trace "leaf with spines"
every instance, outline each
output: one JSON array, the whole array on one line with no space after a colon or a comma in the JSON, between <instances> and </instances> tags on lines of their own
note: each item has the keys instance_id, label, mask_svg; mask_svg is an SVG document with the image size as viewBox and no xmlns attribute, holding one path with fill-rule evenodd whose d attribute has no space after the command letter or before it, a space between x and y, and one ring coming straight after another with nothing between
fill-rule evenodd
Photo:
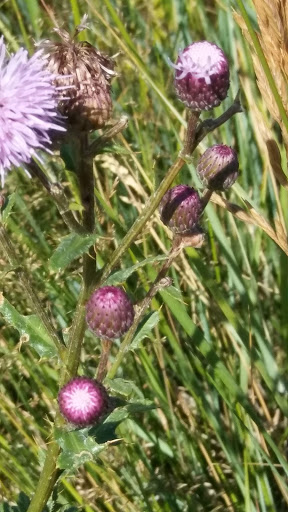
<instances>
[{"instance_id":1,"label":"leaf with spines","mask_svg":"<svg viewBox=\"0 0 288 512\"><path fill-rule=\"evenodd\" d=\"M29 345L38 353L40 357L53 357L57 355L57 351L53 342L49 336L44 326L37 315L29 315L25 316L20 314L9 302L9 301L0 294L0 312L8 323L10 325L19 331L21 337L20 341L29 342Z\"/></svg>"},{"instance_id":2,"label":"leaf with spines","mask_svg":"<svg viewBox=\"0 0 288 512\"><path fill-rule=\"evenodd\" d=\"M83 253L87 252L90 247L95 243L98 237L98 234L86 235L80 235L75 233L71 233L62 239L59 245L51 257L49 262L49 266L51 270L56 271L62 270L66 268L72 261L80 257Z\"/></svg>"},{"instance_id":3,"label":"leaf with spines","mask_svg":"<svg viewBox=\"0 0 288 512\"><path fill-rule=\"evenodd\" d=\"M129 345L129 350L136 350L140 348L141 341L146 338L152 336L152 331L154 327L158 324L160 319L158 311L154 311L156 312L149 313L144 319L139 326L139 328L130 346Z\"/></svg>"}]
</instances>

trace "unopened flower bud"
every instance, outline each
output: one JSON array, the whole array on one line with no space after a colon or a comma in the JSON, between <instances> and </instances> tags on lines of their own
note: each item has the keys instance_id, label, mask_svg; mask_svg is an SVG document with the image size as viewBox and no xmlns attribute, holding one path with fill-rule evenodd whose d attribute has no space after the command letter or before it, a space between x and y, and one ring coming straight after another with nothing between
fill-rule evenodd
<instances>
[{"instance_id":1,"label":"unopened flower bud","mask_svg":"<svg viewBox=\"0 0 288 512\"><path fill-rule=\"evenodd\" d=\"M224 145L214 145L206 150L199 160L197 167L197 173L203 185L212 190L224 190L231 187L239 176L239 164L236 152L231 147Z\"/></svg>"},{"instance_id":2,"label":"unopened flower bud","mask_svg":"<svg viewBox=\"0 0 288 512\"><path fill-rule=\"evenodd\" d=\"M176 234L183 235L192 234L198 223L202 212L202 203L199 194L195 189L185 185L177 185L166 192L161 201L159 207L160 215L162 222L166 225Z\"/></svg>"},{"instance_id":3,"label":"unopened flower bud","mask_svg":"<svg viewBox=\"0 0 288 512\"><path fill-rule=\"evenodd\" d=\"M105 414L108 408L108 395L104 386L95 380L85 377L76 377L68 382L59 392L58 397L59 408L61 413L69 422L82 427L94 424Z\"/></svg>"},{"instance_id":4,"label":"unopened flower bud","mask_svg":"<svg viewBox=\"0 0 288 512\"><path fill-rule=\"evenodd\" d=\"M44 41L40 46L45 50L48 56L48 68L56 77L56 85L63 87L62 94L60 98L59 109L60 113L67 117L69 125L79 130L95 130L103 127L110 118L112 111L111 89L110 82L112 77L116 75L114 71L114 64L113 60L99 51L88 42L76 42L70 38L68 33L62 30L57 30L63 40L60 42Z\"/></svg>"},{"instance_id":5,"label":"unopened flower bud","mask_svg":"<svg viewBox=\"0 0 288 512\"><path fill-rule=\"evenodd\" d=\"M216 44L205 41L199 41L191 44L180 53L174 66L176 70L174 84L178 98L188 107L195 111L209 110L217 106L226 98L229 87L229 68L227 59L224 53Z\"/></svg>"},{"instance_id":6,"label":"unopened flower bud","mask_svg":"<svg viewBox=\"0 0 288 512\"><path fill-rule=\"evenodd\" d=\"M86 320L89 327L98 337L112 340L120 337L128 331L134 320L134 309L132 303L125 291L118 287L112 286L105 286L95 290L92 294L86 305Z\"/></svg>"}]
</instances>

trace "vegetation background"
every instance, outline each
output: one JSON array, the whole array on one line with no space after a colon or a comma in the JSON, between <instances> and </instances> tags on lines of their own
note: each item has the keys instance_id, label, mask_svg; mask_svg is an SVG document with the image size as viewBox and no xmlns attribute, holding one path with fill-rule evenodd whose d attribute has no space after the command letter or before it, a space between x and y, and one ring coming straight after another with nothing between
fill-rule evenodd
<instances>
[{"instance_id":1,"label":"vegetation background","mask_svg":"<svg viewBox=\"0 0 288 512\"><path fill-rule=\"evenodd\" d=\"M74 477L64 474L56 510L147 512L288 511L287 462L287 345L288 323L287 319L288 277L286 232L288 205L286 169L287 125L287 98L285 28L287 21L284 1L244 1L248 22L260 34L268 70L253 35L248 33L242 2L208 0L101 0L1 0L0 5L0 29L11 52L24 45L32 54L34 41L57 37L52 31L56 23L71 32L87 12L90 29L79 35L110 55L120 52L117 61L118 77L113 81L114 117L129 116L128 128L95 161L96 193L98 201L97 223L98 265L102 266L121 239L181 149L186 113L173 91L173 72L167 60L175 61L178 51L193 41L206 39L219 45L228 56L231 68L231 85L228 98L212 114L218 116L229 106L240 87L244 111L206 138L176 181L199 187L195 172L197 157L210 145L221 142L230 145L238 151L241 173L237 184L221 198L215 195L202 220L207 240L200 250L188 248L179 256L170 272L174 286L159 293L153 301L147 337L126 355L117 377L130 381L128 394L150 400L156 407L145 412L132 413L116 430L122 444L112 444L96 458L78 467ZM58 369L54 359L40 358L24 337L1 318L0 351L0 476L0 510L6 512L18 501L24 511L37 482L47 439L56 409ZM54 204L36 180L30 179L21 171L12 171L5 182L4 195L14 194L7 227L21 260L30 270L33 283L44 306L54 315L58 329L67 329L71 323L79 289L81 258L52 266L51 258L67 230ZM134 248L123 257L122 268L129 268L138 261L166 254L170 247L169 233L155 214ZM1 291L22 316L32 314L25 292L5 259L1 259ZM154 262L141 267L128 278L126 288L135 303L143 298L161 263ZM65 168L59 157L47 157L49 175L70 186L77 208L77 189L72 165ZM87 331L81 371L94 376L100 351L99 342ZM123 382L114 380L116 391ZM110 362L118 350L114 345Z\"/></svg>"}]
</instances>

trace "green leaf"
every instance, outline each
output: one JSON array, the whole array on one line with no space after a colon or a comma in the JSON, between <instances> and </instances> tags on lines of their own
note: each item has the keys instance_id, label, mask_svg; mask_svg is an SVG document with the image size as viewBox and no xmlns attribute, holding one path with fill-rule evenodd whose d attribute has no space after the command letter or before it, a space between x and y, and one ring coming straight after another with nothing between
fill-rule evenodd
<instances>
[{"instance_id":1,"label":"green leaf","mask_svg":"<svg viewBox=\"0 0 288 512\"><path fill-rule=\"evenodd\" d=\"M6 502L0 504L0 512L27 512L30 502L30 500L28 496L22 492L20 492L20 493L17 500L17 505L15 506L10 505Z\"/></svg>"},{"instance_id":2,"label":"green leaf","mask_svg":"<svg viewBox=\"0 0 288 512\"><path fill-rule=\"evenodd\" d=\"M2 220L3 224L7 223L9 215L11 214L12 210L16 200L17 195L15 191L14 193L13 193L9 196L5 202L4 206L2 209Z\"/></svg>"},{"instance_id":3,"label":"green leaf","mask_svg":"<svg viewBox=\"0 0 288 512\"><path fill-rule=\"evenodd\" d=\"M151 336L151 332L153 329L158 323L160 319L158 311L154 311L156 312L149 313L144 319L141 323L139 328L130 346L129 345L129 350L135 350L139 348L140 346L141 341L145 338Z\"/></svg>"},{"instance_id":4,"label":"green leaf","mask_svg":"<svg viewBox=\"0 0 288 512\"><path fill-rule=\"evenodd\" d=\"M50 259L49 264L50 269L56 271L61 270L68 266L73 260L79 257L84 253L94 244L99 235L95 234L84 236L78 234L72 233L65 237L64 237Z\"/></svg>"},{"instance_id":5,"label":"green leaf","mask_svg":"<svg viewBox=\"0 0 288 512\"><path fill-rule=\"evenodd\" d=\"M26 6L32 26L36 36L37 41L40 37L42 25L39 22L41 18L40 8L37 0L26 0Z\"/></svg>"},{"instance_id":6,"label":"green leaf","mask_svg":"<svg viewBox=\"0 0 288 512\"><path fill-rule=\"evenodd\" d=\"M150 401L152 400L142 399L144 400L136 400L131 402L125 406L125 408L129 413L134 414L136 413L149 411L154 409L157 407L154 402Z\"/></svg>"},{"instance_id":7,"label":"green leaf","mask_svg":"<svg viewBox=\"0 0 288 512\"><path fill-rule=\"evenodd\" d=\"M126 397L131 396L134 390L135 392L136 385L131 381L119 378L111 379L106 378L105 381L105 386L107 385L109 389L121 395Z\"/></svg>"},{"instance_id":8,"label":"green leaf","mask_svg":"<svg viewBox=\"0 0 288 512\"><path fill-rule=\"evenodd\" d=\"M25 316L18 313L16 309L0 293L0 311L8 324L12 326L19 331L21 337L26 337L22 340L29 342L30 346L38 353L40 357L53 357L57 355L57 352L54 344L40 320L38 316L32 315Z\"/></svg>"},{"instance_id":9,"label":"green leaf","mask_svg":"<svg viewBox=\"0 0 288 512\"><path fill-rule=\"evenodd\" d=\"M57 442L62 449L62 452L59 457L58 462L59 469L75 469L77 468L86 462L90 461L94 461L97 455L106 448L105 444L99 445L88 433L87 428L82 430L74 431L70 432L56 431L55 436Z\"/></svg>"},{"instance_id":10,"label":"green leaf","mask_svg":"<svg viewBox=\"0 0 288 512\"><path fill-rule=\"evenodd\" d=\"M94 193L98 201L103 209L110 219L114 221L114 223L123 229L124 229L119 219L119 216L116 210L115 212L111 207L98 191L95 187L94 189Z\"/></svg>"},{"instance_id":11,"label":"green leaf","mask_svg":"<svg viewBox=\"0 0 288 512\"><path fill-rule=\"evenodd\" d=\"M119 407L110 414L105 420L102 424L94 426L89 432L90 435L93 435L93 437L99 444L108 443L112 441L117 441L118 437L115 431L119 424L128 418L129 414L125 407Z\"/></svg>"},{"instance_id":12,"label":"green leaf","mask_svg":"<svg viewBox=\"0 0 288 512\"><path fill-rule=\"evenodd\" d=\"M122 283L127 280L130 275L143 266L167 259L168 258L164 255L165 256L148 257L150 258L145 259L134 265L128 268L118 271L114 273L105 281L105 285L116 285Z\"/></svg>"}]
</instances>

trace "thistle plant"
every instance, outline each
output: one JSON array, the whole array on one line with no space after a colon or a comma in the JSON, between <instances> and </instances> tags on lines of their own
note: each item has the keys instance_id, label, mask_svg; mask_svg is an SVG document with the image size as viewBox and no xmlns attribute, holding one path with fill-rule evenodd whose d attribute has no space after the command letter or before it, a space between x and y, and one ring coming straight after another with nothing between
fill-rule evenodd
<instances>
[{"instance_id":1,"label":"thistle plant","mask_svg":"<svg viewBox=\"0 0 288 512\"><path fill-rule=\"evenodd\" d=\"M61 255L73 250L82 263L74 271L81 279L74 311L66 313L71 319L64 331L52 314L47 312L34 288L30 270L20 258L8 228L10 201L1 201L0 242L4 258L15 272L27 293L32 313L36 316L39 330L48 341L46 349L41 339L32 345L40 357L47 357L58 376L58 391L51 399L52 422L43 465L34 492L29 498L28 512L44 512L49 505L57 510L63 472L73 474L83 462L92 460L118 440L115 428L120 422L113 415L119 411L132 416L134 411L144 414L153 406L143 399L134 403L128 393L121 395L121 385L125 386L125 359L137 344L145 318L149 316L154 299L173 287L170 271L175 272L177 260L185 248L201 250L206 240L205 210L210 201L223 202L229 212L233 208L225 203L227 195L239 176L239 164L235 148L221 144L212 145L197 159L195 151L204 138L242 111L238 95L227 110L217 118L200 120L202 112L211 111L225 100L229 91L230 76L228 60L222 49L212 42L204 41L193 42L180 52L173 66L173 92L180 110L184 108L187 124L181 150L158 186L151 194L139 215L113 251L107 246L108 259L101 261L98 252L103 239L99 240L97 225L110 212L108 202L104 214L96 215L94 163L100 151L112 152L111 143L127 124L127 118L115 120L112 97L116 61L86 41L78 41L77 36L85 26L84 22L71 37L66 31L57 29L53 40L44 40L31 58L23 48L14 55L7 57L3 37L0 41L0 168L2 186L8 172L15 172L14 168L21 167L38 183L55 203L65 225L70 232L61 247ZM155 214L159 214L168 247L168 254L160 258L164 261L152 277L145 276L142 296L137 301L129 287L129 280L137 266L144 269L144 259L130 268L124 268L123 256L134 248ZM69 155L73 154L74 180L67 183L52 180L46 162L55 156L68 166L67 147ZM181 169L194 160L201 187L182 178ZM98 359L96 369L82 357L86 344L95 347L90 360ZM7 320L12 310L5 298L0 307ZM122 229L121 220L114 218L115 224ZM202 355L211 354L205 344ZM57 258L57 250L51 258L53 264ZM76 196L79 202L72 202Z\"/></svg>"},{"instance_id":2,"label":"thistle plant","mask_svg":"<svg viewBox=\"0 0 288 512\"><path fill-rule=\"evenodd\" d=\"M127 333L119 349L109 373L110 378L115 375L137 328L156 292L172 283L166 276L181 247L181 239L186 238L194 246L193 235L199 232L200 219L206 204L195 189L186 185L178 185L169 189L180 170L206 133L205 125L198 122L202 110L210 109L219 104L226 96L229 85L229 68L225 55L216 45L206 42L194 43L182 51L175 65L175 88L177 96L188 108L189 115L186 137L182 151L132 227L124 237L119 247L105 266L97 272L95 263L96 253L94 244L83 256L82 287L66 343L55 331L51 321L42 310L36 294L31 291L30 298L35 311L44 322L49 335L53 332L53 338L62 366L59 379L60 389L58 397L59 411L56 415L52 436L49 442L45 461L39 481L27 512L41 512L51 494L59 476L56 463L62 448L58 441L59 431L66 429L65 419L72 425L81 428L105 422L108 409L108 393L101 383L105 379L112 342ZM57 43L46 41L41 44L41 49L29 60L23 48L4 65L5 44L1 39L2 76L0 117L8 122L12 137L8 140L1 138L3 158L1 164L2 182L6 172L14 165L26 164L28 171L39 178L50 194L53 188L37 161L38 155L34 152L50 142L51 129L67 130L66 141L70 138L77 151L79 190L83 208L81 217L75 215L69 226L79 233L92 236L95 227L93 163L97 142L90 142L90 131L104 127L111 115L112 107L110 92L110 81L114 73L114 63L88 43L74 42L77 31L71 40L66 32L60 31L62 42ZM136 238L160 203L161 220L171 229L176 237L171 247L171 252L135 313L132 303L123 289L119 287L103 285L115 267L120 263L122 255ZM85 331L88 326L97 340L101 340L102 352L98 365L97 382L89 376L77 377ZM9 262L17 265L17 257L3 224L1 230L2 249ZM221 124L241 109L238 101L215 125ZM15 95L4 94L21 78L22 82L21 95L15 84ZM24 270L21 276L24 286L30 281L28 271ZM14 121L13 106L20 106L20 112ZM13 140L20 142L21 156L16 151L16 144ZM36 73L36 82L31 83L31 72ZM215 129L212 122L207 131ZM38 75L43 82L37 84ZM58 142L53 134L53 143ZM43 94L32 94L34 90Z\"/></svg>"}]
</instances>

